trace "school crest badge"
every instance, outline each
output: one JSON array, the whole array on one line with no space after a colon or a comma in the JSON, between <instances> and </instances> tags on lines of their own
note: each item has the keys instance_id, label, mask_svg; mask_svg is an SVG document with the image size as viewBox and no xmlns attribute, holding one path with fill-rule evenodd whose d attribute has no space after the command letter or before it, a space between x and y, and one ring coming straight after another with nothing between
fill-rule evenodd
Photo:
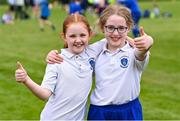
<instances>
[{"instance_id":1,"label":"school crest badge","mask_svg":"<svg viewBox=\"0 0 180 121\"><path fill-rule=\"evenodd\" d=\"M120 67L125 68L127 68L129 64L129 60L128 56L122 56L120 59Z\"/></svg>"},{"instance_id":2,"label":"school crest badge","mask_svg":"<svg viewBox=\"0 0 180 121\"><path fill-rule=\"evenodd\" d=\"M90 58L89 61L90 66L91 64L91 69L92 71L95 67L95 59L94 58Z\"/></svg>"}]
</instances>

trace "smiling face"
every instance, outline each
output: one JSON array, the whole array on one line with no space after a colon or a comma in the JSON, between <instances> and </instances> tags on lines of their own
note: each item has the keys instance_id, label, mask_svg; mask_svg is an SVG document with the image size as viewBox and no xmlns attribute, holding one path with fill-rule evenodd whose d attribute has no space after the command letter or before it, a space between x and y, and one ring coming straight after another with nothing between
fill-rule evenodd
<instances>
[{"instance_id":1,"label":"smiling face","mask_svg":"<svg viewBox=\"0 0 180 121\"><path fill-rule=\"evenodd\" d=\"M104 27L104 32L105 36L108 41L108 45L107 46L109 50L113 51L124 46L125 44L125 40L127 35L129 31L127 26L125 18L122 17L118 15L114 14L115 15L112 15L108 18ZM114 28L114 32L113 30Z\"/></svg>"},{"instance_id":2,"label":"smiling face","mask_svg":"<svg viewBox=\"0 0 180 121\"><path fill-rule=\"evenodd\" d=\"M83 52L83 51L88 44L88 42L90 38L90 36L87 28L86 25L85 25L81 22L77 22L79 23L73 23L69 25L66 31L66 33L63 38L64 38L64 39L66 42L68 46L68 50L73 53L75 54L79 54L79 53Z\"/></svg>"},{"instance_id":3,"label":"smiling face","mask_svg":"<svg viewBox=\"0 0 180 121\"><path fill-rule=\"evenodd\" d=\"M101 29L104 33L107 40L108 40L108 44L107 46L110 51L113 51L124 46L125 44L125 39L129 31L133 25L133 22L131 13L129 9L123 6L117 5L109 5L102 13L99 19L99 23L98 23Z\"/></svg>"}]
</instances>

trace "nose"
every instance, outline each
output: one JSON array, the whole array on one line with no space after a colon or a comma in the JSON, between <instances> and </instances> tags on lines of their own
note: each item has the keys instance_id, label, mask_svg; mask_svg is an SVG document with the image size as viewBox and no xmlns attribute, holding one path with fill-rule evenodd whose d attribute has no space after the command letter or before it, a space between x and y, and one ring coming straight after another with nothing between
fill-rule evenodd
<instances>
[{"instance_id":1,"label":"nose","mask_svg":"<svg viewBox=\"0 0 180 121\"><path fill-rule=\"evenodd\" d=\"M81 42L81 38L80 37L76 37L76 42Z\"/></svg>"},{"instance_id":2,"label":"nose","mask_svg":"<svg viewBox=\"0 0 180 121\"><path fill-rule=\"evenodd\" d=\"M115 35L119 35L120 33L119 34L118 29L115 29L113 33Z\"/></svg>"}]
</instances>

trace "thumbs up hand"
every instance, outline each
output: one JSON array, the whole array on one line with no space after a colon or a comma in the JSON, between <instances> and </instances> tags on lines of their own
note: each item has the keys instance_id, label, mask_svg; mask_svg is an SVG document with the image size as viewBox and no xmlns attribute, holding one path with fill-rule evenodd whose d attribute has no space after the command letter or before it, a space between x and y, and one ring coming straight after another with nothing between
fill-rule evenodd
<instances>
[{"instance_id":1,"label":"thumbs up hand","mask_svg":"<svg viewBox=\"0 0 180 121\"><path fill-rule=\"evenodd\" d=\"M25 70L20 62L17 62L17 70L15 72L15 77L17 82L21 83L25 83L27 80L28 76L26 70Z\"/></svg>"},{"instance_id":2,"label":"thumbs up hand","mask_svg":"<svg viewBox=\"0 0 180 121\"><path fill-rule=\"evenodd\" d=\"M137 51L141 51L145 53L150 49L153 43L153 38L145 33L143 27L140 27L140 37L134 38L134 43L135 47L139 50Z\"/></svg>"},{"instance_id":3,"label":"thumbs up hand","mask_svg":"<svg viewBox=\"0 0 180 121\"><path fill-rule=\"evenodd\" d=\"M145 33L143 27L141 27L140 30L140 37L135 38L134 41L135 49L135 53L136 59L140 60L140 61L145 59L146 55L146 54L153 44L153 38Z\"/></svg>"}]
</instances>

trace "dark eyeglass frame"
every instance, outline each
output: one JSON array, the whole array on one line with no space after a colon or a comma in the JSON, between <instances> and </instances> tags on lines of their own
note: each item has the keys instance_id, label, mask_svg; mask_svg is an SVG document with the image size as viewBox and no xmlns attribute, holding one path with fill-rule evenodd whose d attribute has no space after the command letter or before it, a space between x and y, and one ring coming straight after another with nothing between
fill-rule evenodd
<instances>
[{"instance_id":1,"label":"dark eyeglass frame","mask_svg":"<svg viewBox=\"0 0 180 121\"><path fill-rule=\"evenodd\" d=\"M112 33L117 29L118 33L122 33L121 34L126 32L128 28L129 27L124 26L120 26L116 27L112 25L106 25L105 28L107 32ZM108 29L109 26L110 28L111 26L112 30ZM122 28L123 30L124 31L121 30Z\"/></svg>"}]
</instances>

